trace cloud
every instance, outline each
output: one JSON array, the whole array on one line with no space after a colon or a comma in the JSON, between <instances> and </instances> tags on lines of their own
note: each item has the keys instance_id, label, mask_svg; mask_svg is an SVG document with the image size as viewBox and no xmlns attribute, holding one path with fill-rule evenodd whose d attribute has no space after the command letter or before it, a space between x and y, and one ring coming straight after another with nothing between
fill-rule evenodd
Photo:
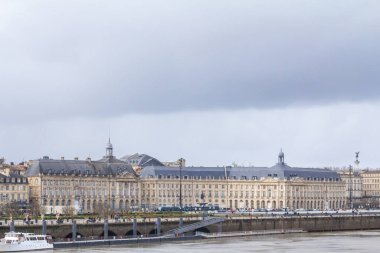
<instances>
[{"instance_id":1,"label":"cloud","mask_svg":"<svg viewBox=\"0 0 380 253\"><path fill-rule=\"evenodd\" d=\"M253 109L236 111L202 112L180 112L171 114L141 115L129 115L106 119L63 119L29 125L0 127L0 156L5 156L9 162L41 158L44 154L59 160L62 155L67 159L78 157L83 160L89 155L94 160L99 159L104 155L109 129L111 129L111 138L114 148L114 154L118 157L138 152L151 155L162 161L175 160L184 156L188 165L213 166L231 165L233 161L239 164L261 166L271 166L276 163L279 150L283 147L286 162L291 166L323 167L328 166L347 166L353 163L356 151L360 151L361 168L369 167L378 168L378 144L380 124L376 116L380 113L379 103L373 104L361 103L363 104L341 104L308 108L297 108L275 109L268 113L262 110Z\"/></svg>"},{"instance_id":2,"label":"cloud","mask_svg":"<svg viewBox=\"0 0 380 253\"><path fill-rule=\"evenodd\" d=\"M45 1L22 2L1 1L0 6L0 61L1 93L0 108L5 122L19 122L78 117L95 118L106 118L129 114L149 114L212 110L270 109L351 102L378 101L380 92L380 45L380 33L376 26L380 21L380 3L376 1L242 1L238 3L231 1Z\"/></svg>"}]
</instances>

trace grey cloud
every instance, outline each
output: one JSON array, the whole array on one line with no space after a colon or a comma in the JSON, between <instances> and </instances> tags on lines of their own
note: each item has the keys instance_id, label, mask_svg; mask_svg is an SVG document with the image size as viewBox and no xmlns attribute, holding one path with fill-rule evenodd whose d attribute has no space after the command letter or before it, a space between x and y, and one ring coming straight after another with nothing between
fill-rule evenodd
<instances>
[{"instance_id":1,"label":"grey cloud","mask_svg":"<svg viewBox=\"0 0 380 253\"><path fill-rule=\"evenodd\" d=\"M1 1L0 14L4 14L0 26L0 69L2 96L0 103L1 112L6 120L13 122L28 119L75 117L107 117L133 113L157 113L198 110L231 110L249 108L276 108L290 106L316 105L346 101L378 100L380 93L380 33L376 26L380 21L380 3L373 1L203 1L47 1L27 2Z\"/></svg>"}]
</instances>

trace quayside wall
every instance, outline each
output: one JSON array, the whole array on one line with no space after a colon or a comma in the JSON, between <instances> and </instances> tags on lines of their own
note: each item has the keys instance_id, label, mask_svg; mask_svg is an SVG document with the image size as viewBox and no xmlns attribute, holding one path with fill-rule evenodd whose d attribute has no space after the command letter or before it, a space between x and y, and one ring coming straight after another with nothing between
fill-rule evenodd
<instances>
[{"instance_id":1,"label":"quayside wall","mask_svg":"<svg viewBox=\"0 0 380 253\"><path fill-rule=\"evenodd\" d=\"M197 229L200 231L208 233L271 230L279 230L300 229L311 232L358 230L380 229L380 216L374 215L363 216L359 215L351 216L325 216L315 217L311 216L267 217L227 217L224 222ZM108 225L108 237L111 238L131 237L135 234L146 237L156 235L157 229L157 223L155 219L148 219L144 220L137 220L134 226L133 221L119 222L110 222ZM105 227L103 222L89 223L77 221L76 228L76 234L83 238L103 238ZM68 240L72 239L73 226L70 222L62 224L54 224L54 221L47 221L47 234L52 235L56 239L61 239ZM42 228L41 221L28 225L15 222L15 231L28 232L42 234ZM168 221L162 218L160 225L160 234L179 227L179 220L172 220ZM9 231L9 221L6 225L3 221L0 227L0 236L3 237L4 233ZM196 222L194 221L183 219L183 226Z\"/></svg>"}]
</instances>

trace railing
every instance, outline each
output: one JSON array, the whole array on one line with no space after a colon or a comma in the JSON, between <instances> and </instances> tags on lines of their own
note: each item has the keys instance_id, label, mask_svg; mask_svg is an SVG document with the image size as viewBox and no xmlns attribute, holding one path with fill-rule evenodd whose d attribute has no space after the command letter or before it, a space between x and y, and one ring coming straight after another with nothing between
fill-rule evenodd
<instances>
[{"instance_id":1,"label":"railing","mask_svg":"<svg viewBox=\"0 0 380 253\"><path fill-rule=\"evenodd\" d=\"M217 218L211 218L194 223L189 225L183 226L179 228L171 230L165 233L164 235L169 236L175 235L177 234L181 234L195 230L199 228L214 224L217 223L222 222L226 219L219 217L215 217Z\"/></svg>"}]
</instances>

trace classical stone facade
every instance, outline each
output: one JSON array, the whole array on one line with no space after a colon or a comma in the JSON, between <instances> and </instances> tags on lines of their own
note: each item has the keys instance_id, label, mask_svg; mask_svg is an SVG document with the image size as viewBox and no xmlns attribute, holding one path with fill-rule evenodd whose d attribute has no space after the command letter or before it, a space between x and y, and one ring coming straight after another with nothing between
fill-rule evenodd
<instances>
[{"instance_id":1,"label":"classical stone facade","mask_svg":"<svg viewBox=\"0 0 380 253\"><path fill-rule=\"evenodd\" d=\"M11 174L5 175L0 173L0 206L4 206L4 205L12 203L16 203L20 208L24 206L28 203L29 199L29 194L28 179L22 175L16 174Z\"/></svg>"},{"instance_id":2,"label":"classical stone facade","mask_svg":"<svg viewBox=\"0 0 380 253\"><path fill-rule=\"evenodd\" d=\"M362 199L363 195L362 186L362 176L360 172L356 171L355 171L351 170L347 170L339 171L340 176L342 180L345 184L345 188L346 194L345 194L347 201L347 208L351 208L351 204L353 209L354 208L358 208L362 206Z\"/></svg>"},{"instance_id":3,"label":"classical stone facade","mask_svg":"<svg viewBox=\"0 0 380 253\"><path fill-rule=\"evenodd\" d=\"M136 154L128 157L123 161L116 159L113 155L113 147L109 141L104 158L98 161L84 160L54 160L47 157L32 162L26 174L29 180L30 192L30 199L44 207L47 213L63 213L65 208L70 207L80 213L99 213L101 209L117 212L136 209L154 210L160 207L180 206L182 201L182 207L191 206L210 205L233 209L272 209L287 208L291 210L302 209L336 209L345 208L347 204L346 185L338 173L327 169L289 167L284 161L283 151L279 154L278 163L271 167L187 167L181 162L178 167L167 167L156 159L149 156ZM138 174L132 167L138 168Z\"/></svg>"},{"instance_id":4,"label":"classical stone facade","mask_svg":"<svg viewBox=\"0 0 380 253\"><path fill-rule=\"evenodd\" d=\"M362 204L363 202L363 207L368 208L379 208L380 206L380 170L365 170L367 171L362 171L361 175L362 181L362 193L363 197Z\"/></svg>"},{"instance_id":5,"label":"classical stone facade","mask_svg":"<svg viewBox=\"0 0 380 253\"><path fill-rule=\"evenodd\" d=\"M261 208L270 209L286 208L291 209L338 209L346 207L346 197L345 184L337 173L327 169L299 168L289 167L284 161L284 155L281 151L278 163L274 166L269 168L255 167L184 167L173 168L162 166L148 166L143 169L141 175L141 200L142 208L149 209L154 209L165 206L180 206L180 198L182 202L182 207L206 204L218 206L222 208L239 209L257 209Z\"/></svg>"},{"instance_id":6,"label":"classical stone facade","mask_svg":"<svg viewBox=\"0 0 380 253\"><path fill-rule=\"evenodd\" d=\"M113 155L113 147L109 140L106 150L106 154L101 160L93 161L91 159L81 160L76 159L72 160L56 160L46 157L32 162L26 173L28 178L31 191L31 200L40 204L44 208L47 213L60 213L65 212L66 207L72 208L78 213L114 212L133 209L137 209L139 205L139 184L136 174L131 165L117 159Z\"/></svg>"}]
</instances>

